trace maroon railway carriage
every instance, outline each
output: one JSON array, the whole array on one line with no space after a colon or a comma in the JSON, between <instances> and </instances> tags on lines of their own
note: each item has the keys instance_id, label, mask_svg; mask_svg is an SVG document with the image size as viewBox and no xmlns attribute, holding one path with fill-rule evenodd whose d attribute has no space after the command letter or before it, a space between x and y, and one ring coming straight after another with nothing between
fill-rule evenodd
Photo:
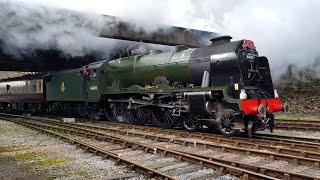
<instances>
[{"instance_id":1,"label":"maroon railway carriage","mask_svg":"<svg viewBox=\"0 0 320 180\"><path fill-rule=\"evenodd\" d=\"M45 93L44 95L45 90L43 84L43 75L27 75L22 77L5 79L0 81L0 97L1 109L6 109L29 110L42 110L42 105L45 101Z\"/></svg>"}]
</instances>

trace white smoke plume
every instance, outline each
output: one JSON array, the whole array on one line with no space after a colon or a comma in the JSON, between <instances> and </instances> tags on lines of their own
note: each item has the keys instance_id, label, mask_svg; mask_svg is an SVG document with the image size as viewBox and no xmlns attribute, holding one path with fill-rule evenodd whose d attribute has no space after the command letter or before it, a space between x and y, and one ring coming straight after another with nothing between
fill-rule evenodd
<instances>
[{"instance_id":1,"label":"white smoke plume","mask_svg":"<svg viewBox=\"0 0 320 180\"><path fill-rule=\"evenodd\" d=\"M7 7L1 9L0 14L1 26L0 32L2 37L8 37L7 43L12 47L17 46L21 48L26 47L31 47L28 38L35 38L32 45L39 46L43 48L49 48L53 45L58 48L66 51L71 54L81 55L89 50L102 50L117 46L119 41L96 40L95 36L97 31L105 22L101 22L99 15L92 15L93 13L100 14L105 14L122 17L130 20L134 20L137 28L142 28L147 31L153 31L157 29L159 24L172 25L196 29L213 31L222 34L227 34L233 36L234 40L245 39L254 40L260 55L268 57L273 72L273 76L279 76L289 64L295 64L300 67L312 65L320 53L318 42L320 38L320 23L317 19L320 15L320 1L316 0L285 0L281 1L271 0L245 0L241 1L231 0L160 0L120 0L114 1L88 0L14 0L8 1L2 0L1 4L6 4ZM15 4L24 3L20 8L29 7L17 13L18 17L24 19L28 19L30 10L36 12L38 6L47 6L47 10L40 10L47 16L44 16L46 20L36 17L34 21L28 20L21 24L27 27L32 28L40 22L43 31L37 31L33 34L40 35L37 37L23 35L26 29L14 30L14 26L9 26L13 31L3 35L3 27L8 28L7 24L14 23L18 19L5 22L3 18L8 15L8 10L13 8L18 10ZM82 20L74 19L74 17L69 17L67 13L57 14L55 10L49 10L53 8L65 8L88 13L82 16ZM60 19L64 19L63 24L53 24L48 26L48 21ZM16 32L23 34L14 38L10 37ZM10 52L15 48L10 48L5 50Z\"/></svg>"},{"instance_id":2,"label":"white smoke plume","mask_svg":"<svg viewBox=\"0 0 320 180\"><path fill-rule=\"evenodd\" d=\"M167 49L166 47L153 45L143 45L137 42L129 42L117 40L101 38L98 37L101 29L108 30L106 27L111 27L117 24L118 20L113 18L109 19L105 18L100 14L85 11L83 12L57 7L46 6L43 4L37 4L15 0L0 0L0 35L1 39L0 46L3 52L8 55L12 55L18 59L22 59L25 54L27 56L37 50L57 50L63 53L62 56L67 57L79 57L94 53L99 54L99 57L106 58L126 48L142 48L146 49L153 48ZM129 23L135 29L142 29L146 32L151 32L163 26L150 23L149 25L142 25L142 21L137 21L137 23Z\"/></svg>"},{"instance_id":3,"label":"white smoke plume","mask_svg":"<svg viewBox=\"0 0 320 180\"><path fill-rule=\"evenodd\" d=\"M76 13L77 12L72 12L61 9L47 8L42 6L37 6L26 3L19 3L15 1L0 1L0 28L1 46L4 52L5 53L18 57L24 53L26 54L34 50L39 49L44 50L55 49L63 51L63 52L72 56L80 56L85 55L88 51L101 48L101 41L97 40L96 35L103 24L101 16L97 15Z\"/></svg>"},{"instance_id":4,"label":"white smoke plume","mask_svg":"<svg viewBox=\"0 0 320 180\"><path fill-rule=\"evenodd\" d=\"M224 22L224 26L220 31L233 35L236 39L245 38L252 39L255 43L260 54L268 57L272 70L273 77L278 77L287 68L288 64L294 64L300 67L306 67L315 64L316 59L320 54L320 50L318 47L318 41L320 38L319 29L320 31L320 23L317 19L320 15L319 6L320 8L320 1L314 0L305 1L301 0L287 1L277 1L273 0L269 1L262 1L246 0L234 7L233 11L225 14ZM311 68L319 68L320 64L316 67Z\"/></svg>"}]
</instances>

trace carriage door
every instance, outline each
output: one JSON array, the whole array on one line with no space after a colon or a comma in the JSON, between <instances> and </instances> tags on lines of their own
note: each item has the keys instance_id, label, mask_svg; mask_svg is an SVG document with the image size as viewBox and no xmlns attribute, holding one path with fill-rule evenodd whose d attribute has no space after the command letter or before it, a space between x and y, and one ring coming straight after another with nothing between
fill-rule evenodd
<instances>
[{"instance_id":1,"label":"carriage door","mask_svg":"<svg viewBox=\"0 0 320 180\"><path fill-rule=\"evenodd\" d=\"M88 102L96 102L100 101L100 89L99 84L100 86L99 80L98 69L96 68L89 68L90 75L89 78L85 80L86 91L87 95Z\"/></svg>"}]
</instances>

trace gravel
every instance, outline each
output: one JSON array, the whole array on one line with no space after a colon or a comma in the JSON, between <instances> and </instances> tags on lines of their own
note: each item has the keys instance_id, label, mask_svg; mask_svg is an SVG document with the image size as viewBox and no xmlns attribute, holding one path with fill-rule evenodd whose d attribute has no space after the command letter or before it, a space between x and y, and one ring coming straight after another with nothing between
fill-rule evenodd
<instances>
[{"instance_id":1,"label":"gravel","mask_svg":"<svg viewBox=\"0 0 320 180\"><path fill-rule=\"evenodd\" d=\"M307 171L310 167L311 166L303 165L302 166L296 167L292 169L292 172L299 173Z\"/></svg>"},{"instance_id":2,"label":"gravel","mask_svg":"<svg viewBox=\"0 0 320 180\"><path fill-rule=\"evenodd\" d=\"M118 156L122 157L127 156L132 156L141 154L145 153L142 151L132 151L128 152L118 153Z\"/></svg>"},{"instance_id":3,"label":"gravel","mask_svg":"<svg viewBox=\"0 0 320 180\"><path fill-rule=\"evenodd\" d=\"M142 165L147 166L154 165L158 164L163 163L174 161L175 161L175 158L171 157L164 157L166 158L162 158L154 160L147 161L142 163Z\"/></svg>"},{"instance_id":4,"label":"gravel","mask_svg":"<svg viewBox=\"0 0 320 180\"><path fill-rule=\"evenodd\" d=\"M137 177L128 178L128 180L147 180L151 178L146 177L142 175Z\"/></svg>"},{"instance_id":5,"label":"gravel","mask_svg":"<svg viewBox=\"0 0 320 180\"><path fill-rule=\"evenodd\" d=\"M232 175L227 174L222 176L221 176L217 178L213 178L216 180L234 180L238 179L238 178Z\"/></svg>"},{"instance_id":6,"label":"gravel","mask_svg":"<svg viewBox=\"0 0 320 180\"><path fill-rule=\"evenodd\" d=\"M209 149L203 149L199 151L196 152L201 155L205 155L211 153L209 154L216 153L220 153L220 152L215 150Z\"/></svg>"},{"instance_id":7,"label":"gravel","mask_svg":"<svg viewBox=\"0 0 320 180\"><path fill-rule=\"evenodd\" d=\"M23 127L10 122L0 120L0 148L3 148L11 150L27 149L31 149L47 147L60 147L58 148L40 149L35 152L38 153L43 153L46 155L23 160L17 160L15 163L20 167L24 167L26 171L31 171L37 174L45 174L46 177L53 177L64 180L73 179L103 179L111 175L120 174L131 172L129 169L123 166L117 166L114 161L108 160L104 160L102 157L96 156L90 153L85 153L82 149L78 149L74 146L57 139L51 137ZM52 163L34 167L29 165L56 158L60 158L66 161ZM15 157L14 155L27 153L22 151L7 155L0 155L0 159L3 158ZM142 175L139 179L145 179Z\"/></svg>"},{"instance_id":8,"label":"gravel","mask_svg":"<svg viewBox=\"0 0 320 180\"><path fill-rule=\"evenodd\" d=\"M252 156L246 156L248 157L244 157L240 160L239 161L243 163L254 164L260 161L266 160L262 157Z\"/></svg>"},{"instance_id":9,"label":"gravel","mask_svg":"<svg viewBox=\"0 0 320 180\"><path fill-rule=\"evenodd\" d=\"M213 175L217 172L212 169L209 169L205 168L203 169L202 169L196 172L189 173L183 174L178 177L180 179L187 179L185 180L198 178L211 174Z\"/></svg>"},{"instance_id":10,"label":"gravel","mask_svg":"<svg viewBox=\"0 0 320 180\"><path fill-rule=\"evenodd\" d=\"M261 165L264 167L266 167L276 169L280 169L285 166L289 165L289 163L285 161L272 161L272 162L265 164Z\"/></svg>"},{"instance_id":11,"label":"gravel","mask_svg":"<svg viewBox=\"0 0 320 180\"><path fill-rule=\"evenodd\" d=\"M148 159L158 157L155 155L151 154L147 153L149 154L144 154L133 156L129 158L128 159L132 161L140 161Z\"/></svg>"}]
</instances>

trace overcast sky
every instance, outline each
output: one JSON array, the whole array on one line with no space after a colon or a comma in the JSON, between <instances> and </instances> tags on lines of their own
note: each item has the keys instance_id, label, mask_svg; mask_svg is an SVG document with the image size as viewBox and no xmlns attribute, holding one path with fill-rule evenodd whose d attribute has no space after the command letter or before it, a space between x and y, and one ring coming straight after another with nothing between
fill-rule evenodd
<instances>
[{"instance_id":1,"label":"overcast sky","mask_svg":"<svg viewBox=\"0 0 320 180\"><path fill-rule=\"evenodd\" d=\"M155 24L161 24L181 26L189 28L199 29L212 31L233 36L235 40L242 39L250 39L254 41L260 54L268 57L272 66L281 67L286 64L291 63L295 63L299 65L311 64L320 54L320 50L318 42L320 39L320 0L314 0L230 0L10 0L13 1L40 4L45 6L63 8L94 13L105 14L134 19L146 28L151 27Z\"/></svg>"}]
</instances>

